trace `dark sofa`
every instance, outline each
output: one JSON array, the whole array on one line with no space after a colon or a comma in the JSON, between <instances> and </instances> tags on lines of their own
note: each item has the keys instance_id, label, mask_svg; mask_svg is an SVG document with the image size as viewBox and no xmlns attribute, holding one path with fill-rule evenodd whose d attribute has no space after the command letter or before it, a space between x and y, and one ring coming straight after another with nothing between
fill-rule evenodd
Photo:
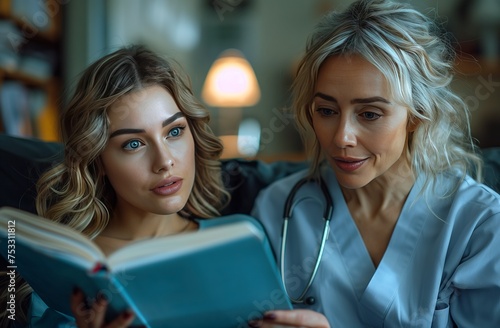
<instances>
[{"instance_id":1,"label":"dark sofa","mask_svg":"<svg viewBox=\"0 0 500 328\"><path fill-rule=\"evenodd\" d=\"M9 206L29 211L35 213L35 183L40 173L62 158L62 145L58 143L46 142L35 139L21 138L0 134L0 207ZM232 195L231 203L225 208L222 214L239 213L249 213L256 196L261 189L276 180L289 174L306 167L306 162L292 162L280 161L267 163L260 161L235 159L233 160L224 160L222 164L222 175L225 185ZM484 183L500 193L500 148L489 148L482 151L484 162Z\"/></svg>"}]
</instances>

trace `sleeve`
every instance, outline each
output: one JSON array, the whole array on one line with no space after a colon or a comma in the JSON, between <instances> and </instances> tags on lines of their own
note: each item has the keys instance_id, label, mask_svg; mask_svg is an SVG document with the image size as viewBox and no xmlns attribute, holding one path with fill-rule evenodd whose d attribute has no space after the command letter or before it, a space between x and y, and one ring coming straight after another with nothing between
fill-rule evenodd
<instances>
[{"instance_id":1,"label":"sleeve","mask_svg":"<svg viewBox=\"0 0 500 328\"><path fill-rule=\"evenodd\" d=\"M63 314L48 307L40 298L36 293L32 293L31 300L31 305L29 313L29 328L43 328L47 327L62 328L76 327L75 325L75 321L73 318Z\"/></svg>"},{"instance_id":2,"label":"sleeve","mask_svg":"<svg viewBox=\"0 0 500 328\"><path fill-rule=\"evenodd\" d=\"M463 257L452 278L452 283L454 287L454 293L450 300L450 316L458 327L500 327L500 212L489 214L487 218L478 224L472 233ZM500 208L493 204L491 208Z\"/></svg>"},{"instance_id":3,"label":"sleeve","mask_svg":"<svg viewBox=\"0 0 500 328\"><path fill-rule=\"evenodd\" d=\"M251 210L250 215L257 220L261 225L268 236L268 238L274 238L274 236L269 230L269 221L268 223L270 217L275 215L276 209L279 205L276 203L273 204L270 198L277 195L269 194L269 189L264 189L258 194Z\"/></svg>"},{"instance_id":4,"label":"sleeve","mask_svg":"<svg viewBox=\"0 0 500 328\"><path fill-rule=\"evenodd\" d=\"M281 229L283 222L283 214L286 200L293 186L299 179L302 175L293 175L293 176L283 179L267 187L260 191L256 198L250 215L258 220L262 225L271 240L281 240Z\"/></svg>"}]
</instances>

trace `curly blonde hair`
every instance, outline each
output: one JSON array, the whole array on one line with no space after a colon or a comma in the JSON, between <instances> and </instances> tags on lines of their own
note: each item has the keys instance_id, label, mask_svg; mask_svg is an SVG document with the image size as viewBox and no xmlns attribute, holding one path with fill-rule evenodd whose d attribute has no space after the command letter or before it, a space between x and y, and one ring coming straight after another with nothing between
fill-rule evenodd
<instances>
[{"instance_id":1,"label":"curly blonde hair","mask_svg":"<svg viewBox=\"0 0 500 328\"><path fill-rule=\"evenodd\" d=\"M219 158L223 148L221 142L212 132L208 124L210 114L195 98L190 88L171 63L142 46L130 46L116 51L100 59L87 68L80 79L74 95L66 109L62 112L61 125L62 140L65 146L64 162L45 173L40 179L37 186L38 195L36 204L39 215L64 223L92 237L98 234L107 224L112 211L115 199L115 192L104 177L100 155L108 141L109 129L107 111L116 101L125 95L152 85L162 86L171 94L180 110L186 117L194 139L195 147L195 179L192 192L181 214L187 217L207 218L219 215L219 211L229 199L229 193L224 189L221 178Z\"/></svg>"},{"instance_id":2,"label":"curly blonde hair","mask_svg":"<svg viewBox=\"0 0 500 328\"><path fill-rule=\"evenodd\" d=\"M209 126L209 113L196 99L180 69L174 67L174 63L157 55L143 46L134 45L125 47L103 57L92 64L83 72L72 98L62 113L61 122L61 133L64 146L64 161L54 166L42 175L37 184L36 208L39 215L67 225L93 238L105 228L111 217L116 196L114 190L104 176L100 155L107 144L109 132L108 109L123 96L150 86L157 85L163 87L170 93L187 120L194 139L195 149L195 177L192 191L184 208L179 214L188 218L208 218L220 215L220 210L230 201L230 195L224 188L221 176L221 164L219 159L223 149L222 143L212 132ZM26 304L31 289L23 282L19 282L18 302ZM19 319L27 320L24 312L19 311ZM7 327L8 322L2 322L0 326Z\"/></svg>"},{"instance_id":3,"label":"curly blonde hair","mask_svg":"<svg viewBox=\"0 0 500 328\"><path fill-rule=\"evenodd\" d=\"M464 101L451 91L450 86L453 76L454 51L437 24L429 18L405 4L382 0L361 0L353 3L343 12L330 12L319 22L306 47L306 52L300 64L293 86L293 109L299 128L311 157L311 175L317 175L319 167L323 160L318 139L309 137L313 134L311 107L319 69L324 61L331 56L360 55L380 70L386 78L397 101L409 108L410 122L417 122L416 129L408 136L408 155L414 172L426 174L426 185L431 184L440 173L457 168L462 174L463 179L468 172L476 172L476 178L480 180L482 163L470 133L470 124L469 111Z\"/></svg>"}]
</instances>

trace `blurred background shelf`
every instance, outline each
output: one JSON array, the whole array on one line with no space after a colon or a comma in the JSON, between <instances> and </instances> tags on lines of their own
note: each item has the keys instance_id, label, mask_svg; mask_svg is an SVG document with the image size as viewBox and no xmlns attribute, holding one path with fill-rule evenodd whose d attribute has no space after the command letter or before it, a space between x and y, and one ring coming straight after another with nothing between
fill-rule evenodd
<instances>
[{"instance_id":1,"label":"blurred background shelf","mask_svg":"<svg viewBox=\"0 0 500 328\"><path fill-rule=\"evenodd\" d=\"M0 132L27 137L34 137L49 141L59 141L58 124L61 85L60 80L61 61L62 7L55 1L33 0L0 0Z\"/></svg>"},{"instance_id":2,"label":"blurred background shelf","mask_svg":"<svg viewBox=\"0 0 500 328\"><path fill-rule=\"evenodd\" d=\"M49 84L57 83L53 77L46 79L35 76L22 72L4 69L5 68L0 68L0 81L11 80L15 80L20 82L28 86L40 88L48 88Z\"/></svg>"}]
</instances>

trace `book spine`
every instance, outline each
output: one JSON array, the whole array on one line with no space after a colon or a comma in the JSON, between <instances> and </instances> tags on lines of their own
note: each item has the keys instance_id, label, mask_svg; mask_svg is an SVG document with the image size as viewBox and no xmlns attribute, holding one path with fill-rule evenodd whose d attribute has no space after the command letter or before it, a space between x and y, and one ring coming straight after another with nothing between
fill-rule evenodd
<instances>
[{"instance_id":1,"label":"book spine","mask_svg":"<svg viewBox=\"0 0 500 328\"><path fill-rule=\"evenodd\" d=\"M130 308L134 313L136 317L134 321L134 325L141 325L147 328L151 328L151 327L142 313L138 308L133 300L126 291L125 289L119 280L118 278L113 275L109 283L113 285L113 289L119 293L119 294L123 299L130 307Z\"/></svg>"}]
</instances>

